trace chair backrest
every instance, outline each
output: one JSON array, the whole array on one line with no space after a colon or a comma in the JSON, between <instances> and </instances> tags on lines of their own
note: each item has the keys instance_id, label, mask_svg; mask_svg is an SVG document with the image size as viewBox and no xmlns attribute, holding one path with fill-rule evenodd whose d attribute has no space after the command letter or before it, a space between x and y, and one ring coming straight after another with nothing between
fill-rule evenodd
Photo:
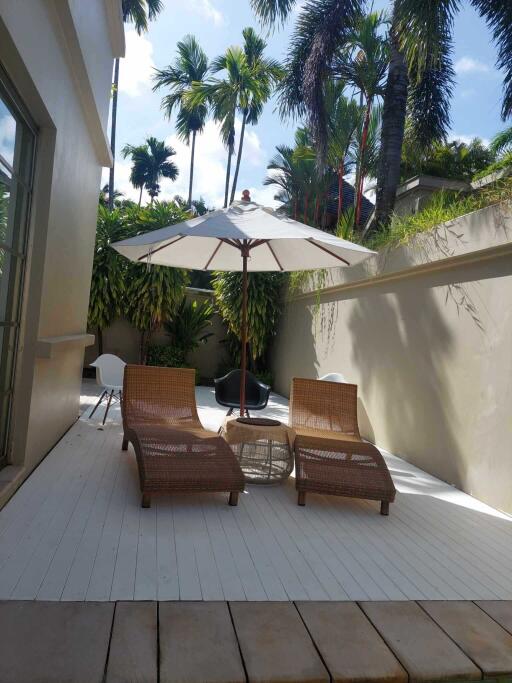
<instances>
[{"instance_id":1,"label":"chair backrest","mask_svg":"<svg viewBox=\"0 0 512 683\"><path fill-rule=\"evenodd\" d=\"M197 411L195 396L195 369L173 368L133 365L126 365L124 373L122 415L125 428L129 428L139 424L149 424L193 426L201 427Z\"/></svg>"},{"instance_id":2,"label":"chair backrest","mask_svg":"<svg viewBox=\"0 0 512 683\"><path fill-rule=\"evenodd\" d=\"M111 354L102 354L90 365L96 368L96 375L97 383L102 386L122 386L124 370L126 364L122 359L115 355Z\"/></svg>"},{"instance_id":3,"label":"chair backrest","mask_svg":"<svg viewBox=\"0 0 512 683\"><path fill-rule=\"evenodd\" d=\"M215 380L215 393L217 398L222 400L231 402L239 405L240 389L241 370L237 369L231 371L221 378ZM245 387L246 385L246 404L248 408L259 404L261 400L261 393L260 389L262 385L254 375L246 370Z\"/></svg>"},{"instance_id":4,"label":"chair backrest","mask_svg":"<svg viewBox=\"0 0 512 683\"><path fill-rule=\"evenodd\" d=\"M319 378L319 380L323 381L327 381L341 383L347 383L347 381L344 376L340 373L329 373Z\"/></svg>"},{"instance_id":5,"label":"chair backrest","mask_svg":"<svg viewBox=\"0 0 512 683\"><path fill-rule=\"evenodd\" d=\"M357 385L299 378L293 378L290 400L290 423L292 427L300 427L346 433L359 437L359 431L357 419Z\"/></svg>"}]
</instances>

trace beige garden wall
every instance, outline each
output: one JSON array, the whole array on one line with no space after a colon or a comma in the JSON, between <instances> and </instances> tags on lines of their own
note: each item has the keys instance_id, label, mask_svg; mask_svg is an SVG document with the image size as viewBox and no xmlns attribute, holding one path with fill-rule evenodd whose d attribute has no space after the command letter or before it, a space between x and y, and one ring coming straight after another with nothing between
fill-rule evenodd
<instances>
[{"instance_id":1,"label":"beige garden wall","mask_svg":"<svg viewBox=\"0 0 512 683\"><path fill-rule=\"evenodd\" d=\"M480 210L412 240L410 244L372 257L364 264L331 272L321 294L302 294L287 301L274 350L275 389L288 396L292 376L318 377L328 372L340 372L359 387L359 418L364 437L501 510L512 511L512 208L507 205Z\"/></svg>"},{"instance_id":2,"label":"beige garden wall","mask_svg":"<svg viewBox=\"0 0 512 683\"><path fill-rule=\"evenodd\" d=\"M209 380L218 376L219 369L224 360L226 353L224 341L227 335L227 330L219 315L215 314L212 319L212 326L207 331L212 333L207 342L191 353L188 361L191 367L197 368L202 379ZM120 357L127 363L139 363L140 351L140 333L125 319L121 318L117 320L103 332L103 353L112 353ZM206 291L188 290L186 298L190 301L212 301L214 295ZM98 347L96 343L86 349L84 361L84 369L98 356ZM152 339L153 343L164 345L170 343L164 329L160 329L154 334Z\"/></svg>"}]
</instances>

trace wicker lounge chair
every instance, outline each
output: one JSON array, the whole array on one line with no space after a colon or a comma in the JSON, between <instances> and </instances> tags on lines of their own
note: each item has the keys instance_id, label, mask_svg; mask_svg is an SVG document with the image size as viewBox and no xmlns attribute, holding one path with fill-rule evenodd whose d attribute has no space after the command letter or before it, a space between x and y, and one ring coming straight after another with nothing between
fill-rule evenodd
<instances>
[{"instance_id":1,"label":"wicker lounge chair","mask_svg":"<svg viewBox=\"0 0 512 683\"><path fill-rule=\"evenodd\" d=\"M304 505L307 491L381 501L381 515L389 514L389 503L394 501L396 491L388 469L382 455L376 447L361 440L357 419L357 385L296 378L292 382L292 391L290 401L290 423L296 432L295 445L296 485L299 505Z\"/></svg>"},{"instance_id":2,"label":"wicker lounge chair","mask_svg":"<svg viewBox=\"0 0 512 683\"><path fill-rule=\"evenodd\" d=\"M127 450L129 441L133 444L137 459L143 507L150 507L152 493L167 492L230 492L230 505L237 505L239 492L244 490L244 477L235 455L227 443L214 432L205 430L199 420L195 399L195 371L191 369L181 369L127 365L124 374L122 413L124 434L122 449Z\"/></svg>"}]
</instances>

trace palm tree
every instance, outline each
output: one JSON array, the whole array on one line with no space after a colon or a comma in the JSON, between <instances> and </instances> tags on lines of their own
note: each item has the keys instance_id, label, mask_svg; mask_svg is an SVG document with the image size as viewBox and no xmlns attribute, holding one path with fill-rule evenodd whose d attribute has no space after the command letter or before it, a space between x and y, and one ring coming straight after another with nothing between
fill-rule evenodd
<instances>
[{"instance_id":1,"label":"palm tree","mask_svg":"<svg viewBox=\"0 0 512 683\"><path fill-rule=\"evenodd\" d=\"M192 108L197 106L210 105L213 118L220 126L221 139L228 152L226 171L224 209L228 206L231 166L231 162L235 147L235 124L239 90L243 84L247 87L249 83L253 85L247 66L244 53L239 47L229 47L225 54L215 59L211 64L210 70L214 73L225 71L227 76L223 79L213 77L202 83L194 83L186 98L188 105Z\"/></svg>"},{"instance_id":2,"label":"palm tree","mask_svg":"<svg viewBox=\"0 0 512 683\"><path fill-rule=\"evenodd\" d=\"M139 202L140 207L143 188L147 190L151 198L151 205L160 192L160 179L164 177L174 181L178 176L178 169L175 163L168 160L175 155L175 151L171 146L166 146L164 141L160 141L153 137L149 137L143 145L135 146L127 144L122 151L124 158L130 156L132 160L130 179L134 187L140 189Z\"/></svg>"},{"instance_id":3,"label":"palm tree","mask_svg":"<svg viewBox=\"0 0 512 683\"><path fill-rule=\"evenodd\" d=\"M178 108L176 127L178 137L188 145L191 141L191 152L188 203L188 208L192 207L192 196L196 135L204 130L207 114L207 105L203 102L191 107L187 99L194 83L203 83L209 70L208 59L205 53L199 45L195 37L189 35L177 43L177 56L173 64L161 70L156 70L154 77L155 84L153 90L155 91L164 86L169 87L171 92L163 98L162 105L167 117L170 118L174 109Z\"/></svg>"},{"instance_id":4,"label":"palm tree","mask_svg":"<svg viewBox=\"0 0 512 683\"><path fill-rule=\"evenodd\" d=\"M442 139L449 127L449 105L454 78L452 62L454 16L464 3L448 0L421 3L416 0L394 0L392 27L390 35L390 65L385 95L382 131L381 158L377 195L377 213L384 226L391 216L399 176L400 152L405 124L405 101L407 97L413 127L419 141L423 144ZM357 0L311 0L300 14L293 34L287 63L288 74L281 85L280 113L307 114L321 159L325 159L327 141L324 90L325 77L330 73L336 53L344 46L349 32L362 10L363 3ZM502 104L502 116L505 120L512 112L512 3L508 0L466 0L466 5L473 6L489 26L498 49L497 67L504 71L504 94ZM250 0L254 9L266 25L285 19L298 0Z\"/></svg>"},{"instance_id":5,"label":"palm tree","mask_svg":"<svg viewBox=\"0 0 512 683\"><path fill-rule=\"evenodd\" d=\"M334 60L334 68L344 82L354 87L359 95L361 103L364 104L364 117L362 123L357 166L356 187L355 228L359 226L365 175L365 166L363 162L367 145L369 129L372 113L372 109L377 98L384 94L383 84L388 65L388 47L386 39L380 32L385 19L382 13L373 12L356 19L354 28L347 34L345 47L340 51L340 56Z\"/></svg>"},{"instance_id":6,"label":"palm tree","mask_svg":"<svg viewBox=\"0 0 512 683\"><path fill-rule=\"evenodd\" d=\"M230 203L234 201L240 167L244 140L245 128L247 124L256 124L262 112L264 105L270 97L274 87L282 77L283 73L280 65L276 60L264 57L264 52L268 44L250 27L243 29L244 44L243 49L247 67L251 76L250 80L245 88L243 83L240 84L238 99L238 107L242 114L242 121L235 172L231 192Z\"/></svg>"},{"instance_id":7,"label":"palm tree","mask_svg":"<svg viewBox=\"0 0 512 683\"><path fill-rule=\"evenodd\" d=\"M224 55L218 57L211 63L211 73L216 74L224 72L224 78L213 77L202 83L195 83L187 100L192 107L205 102L211 106L213 117L221 126L221 137L228 150L224 208L233 201L236 190L243 148L246 124L256 124L264 106L272 93L272 89L282 75L282 69L276 60L264 58L263 54L266 47L265 41L257 35L251 27L243 30L244 47L233 46L227 49ZM234 177L230 195L229 190L231 168L231 160L235 146L235 121L238 113L242 115L241 131Z\"/></svg>"},{"instance_id":8,"label":"palm tree","mask_svg":"<svg viewBox=\"0 0 512 683\"><path fill-rule=\"evenodd\" d=\"M122 0L122 14L124 23L133 23L137 32L139 35L148 30L148 23L155 18L163 8L163 0ZM114 68L114 79L112 91L111 143L112 161L112 166L109 172L109 209L112 210L114 206L115 153L116 143L116 133L120 60L116 57Z\"/></svg>"},{"instance_id":9,"label":"palm tree","mask_svg":"<svg viewBox=\"0 0 512 683\"><path fill-rule=\"evenodd\" d=\"M352 168L356 162L357 154L356 134L360 125L361 111L356 101L348 98L344 95L345 82L330 80L326 87L326 110L328 135L327 164L336 172L338 179L338 199L337 216L339 221L343 208L343 183L344 177Z\"/></svg>"}]
</instances>

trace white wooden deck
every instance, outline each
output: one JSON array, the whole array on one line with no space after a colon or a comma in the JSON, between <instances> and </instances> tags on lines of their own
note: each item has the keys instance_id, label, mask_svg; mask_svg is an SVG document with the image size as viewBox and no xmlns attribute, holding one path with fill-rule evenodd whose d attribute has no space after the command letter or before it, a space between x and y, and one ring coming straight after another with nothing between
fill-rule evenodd
<instances>
[{"instance_id":1,"label":"white wooden deck","mask_svg":"<svg viewBox=\"0 0 512 683\"><path fill-rule=\"evenodd\" d=\"M278 487L248 487L237 508L228 507L225 494L155 497L151 509L141 509L134 454L122 452L118 407L102 430L102 411L91 421L83 415L0 513L0 599L104 601L109 600L331 600L512 599L512 520L388 453L387 460L399 493L388 518L380 517L376 503L311 495L305 508L297 507L293 479ZM197 389L201 418L206 427L217 428L224 413L216 406L211 389ZM286 420L288 406L283 398L274 396L266 413ZM96 386L84 384L83 407L94 404Z\"/></svg>"}]
</instances>

